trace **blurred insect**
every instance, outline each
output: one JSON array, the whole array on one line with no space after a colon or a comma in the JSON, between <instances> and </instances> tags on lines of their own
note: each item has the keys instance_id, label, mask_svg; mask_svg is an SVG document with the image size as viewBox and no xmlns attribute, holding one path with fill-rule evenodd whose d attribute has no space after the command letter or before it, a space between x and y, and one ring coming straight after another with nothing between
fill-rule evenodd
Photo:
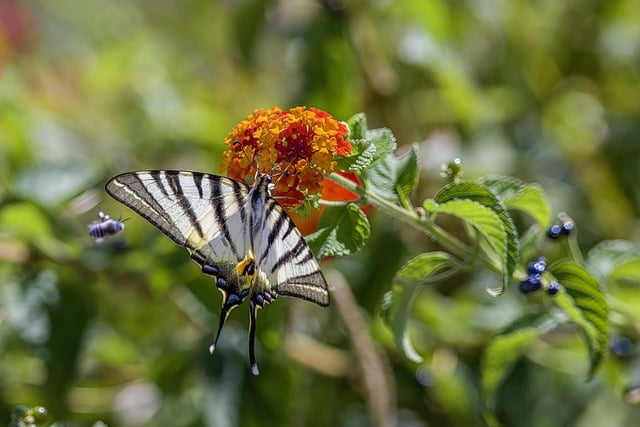
<instances>
[{"instance_id":1,"label":"blurred insect","mask_svg":"<svg viewBox=\"0 0 640 427\"><path fill-rule=\"evenodd\" d=\"M97 214L101 221L95 221L88 225L90 236L94 237L96 243L102 243L106 236L111 236L116 234L125 229L124 221L119 219L117 220L113 219L108 215L101 211Z\"/></svg>"}]
</instances>

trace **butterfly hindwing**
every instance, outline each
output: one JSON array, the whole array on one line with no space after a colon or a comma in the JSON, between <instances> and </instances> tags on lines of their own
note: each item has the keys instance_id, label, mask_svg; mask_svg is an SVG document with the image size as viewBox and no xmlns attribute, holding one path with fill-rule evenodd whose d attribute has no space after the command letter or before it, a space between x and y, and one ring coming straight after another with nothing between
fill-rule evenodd
<instances>
[{"instance_id":1,"label":"butterfly hindwing","mask_svg":"<svg viewBox=\"0 0 640 427\"><path fill-rule=\"evenodd\" d=\"M260 243L262 254L259 258L259 269L264 271L277 294L300 298L325 306L329 306L329 295L325 279L311 250L293 221L275 199L268 197L266 201L265 220L268 225L262 228Z\"/></svg>"}]
</instances>

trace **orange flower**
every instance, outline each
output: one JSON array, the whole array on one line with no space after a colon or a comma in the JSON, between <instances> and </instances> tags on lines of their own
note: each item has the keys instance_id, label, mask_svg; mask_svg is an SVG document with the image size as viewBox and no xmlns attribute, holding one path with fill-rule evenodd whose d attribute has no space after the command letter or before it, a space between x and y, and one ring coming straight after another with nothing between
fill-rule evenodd
<instances>
[{"instance_id":1,"label":"orange flower","mask_svg":"<svg viewBox=\"0 0 640 427\"><path fill-rule=\"evenodd\" d=\"M286 111L276 107L266 110L256 110L243 121L237 125L225 139L228 149L224 152L220 170L230 177L252 183L257 173L267 173L272 175L277 186L271 192L283 205L298 206L305 201L317 201L320 197L323 179L336 169L335 157L351 154L352 148L347 138L348 129L346 125L333 119L328 113L314 108L296 107Z\"/></svg>"}]
</instances>

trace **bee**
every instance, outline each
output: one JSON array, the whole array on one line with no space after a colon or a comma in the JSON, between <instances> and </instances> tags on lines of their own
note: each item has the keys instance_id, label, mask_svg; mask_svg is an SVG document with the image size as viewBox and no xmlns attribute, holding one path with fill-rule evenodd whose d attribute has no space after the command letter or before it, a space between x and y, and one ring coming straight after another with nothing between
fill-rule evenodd
<instances>
[{"instance_id":1,"label":"bee","mask_svg":"<svg viewBox=\"0 0 640 427\"><path fill-rule=\"evenodd\" d=\"M114 235L125 229L124 220L117 220L113 219L108 215L101 211L97 214L101 221L95 221L88 225L90 236L94 237L96 243L102 243L106 236Z\"/></svg>"}]
</instances>

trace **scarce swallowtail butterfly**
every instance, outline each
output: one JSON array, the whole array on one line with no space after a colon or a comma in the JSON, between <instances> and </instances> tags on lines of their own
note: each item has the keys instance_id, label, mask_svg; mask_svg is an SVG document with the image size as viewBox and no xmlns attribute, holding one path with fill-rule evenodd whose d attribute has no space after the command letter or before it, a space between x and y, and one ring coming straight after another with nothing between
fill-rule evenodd
<instances>
[{"instance_id":1,"label":"scarce swallowtail butterfly","mask_svg":"<svg viewBox=\"0 0 640 427\"><path fill-rule=\"evenodd\" d=\"M270 175L260 173L252 186L227 177L187 171L156 170L124 173L113 178L106 184L106 190L112 197L132 209L189 252L192 259L200 265L203 273L213 276L223 297L218 330L210 351L214 351L218 338L230 311L249 298L249 354L251 369L255 376L259 373L255 357L255 334L257 310L270 303L279 295L301 298L324 307L329 306L329 294L326 281L312 252L292 220L271 194L273 186Z\"/></svg>"}]
</instances>

